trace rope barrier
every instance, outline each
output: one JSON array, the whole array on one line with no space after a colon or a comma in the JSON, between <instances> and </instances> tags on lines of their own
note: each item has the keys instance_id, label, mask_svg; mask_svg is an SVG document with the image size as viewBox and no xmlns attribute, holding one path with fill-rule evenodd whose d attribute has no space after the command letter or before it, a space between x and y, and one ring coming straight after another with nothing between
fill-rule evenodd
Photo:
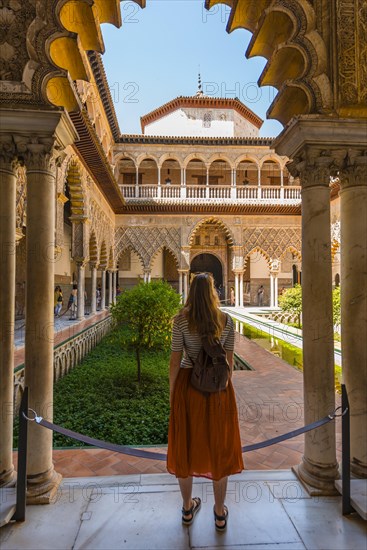
<instances>
[{"instance_id":1,"label":"rope barrier","mask_svg":"<svg viewBox=\"0 0 367 550\"><path fill-rule=\"evenodd\" d=\"M33 421L37 424L65 436L82 442L92 446L131 456L156 460L165 461L168 456L164 453L158 453L123 445L120 445L96 439L59 426L48 421L37 415L34 409L27 409L34 414L34 418L30 418L23 413L24 418L29 421ZM347 413L348 408L338 414L338 412L342 408L339 406L333 412L325 417L300 428L264 441L242 447L242 454L273 445L286 440L290 439L307 432L320 427L332 421L337 417L343 416Z\"/></svg>"}]
</instances>

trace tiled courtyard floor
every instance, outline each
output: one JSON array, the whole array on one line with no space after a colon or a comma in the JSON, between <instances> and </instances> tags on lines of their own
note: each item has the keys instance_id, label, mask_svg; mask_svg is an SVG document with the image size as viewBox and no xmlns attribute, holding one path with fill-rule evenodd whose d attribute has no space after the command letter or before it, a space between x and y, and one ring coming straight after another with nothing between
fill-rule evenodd
<instances>
[{"instance_id":1,"label":"tiled courtyard floor","mask_svg":"<svg viewBox=\"0 0 367 550\"><path fill-rule=\"evenodd\" d=\"M265 440L301 427L303 423L303 378L301 373L278 358L241 335L236 335L236 351L253 367L254 371L235 371L233 379L237 400L242 444L246 445ZM56 470L66 477L76 477L166 473L165 462L127 456L99 449L86 449L55 450L53 455ZM303 452L303 435L270 447L244 454L246 470L265 470L288 469L300 463ZM340 432L340 421L337 419L337 441L338 461L341 455ZM159 452L165 451L160 447Z\"/></svg>"}]
</instances>

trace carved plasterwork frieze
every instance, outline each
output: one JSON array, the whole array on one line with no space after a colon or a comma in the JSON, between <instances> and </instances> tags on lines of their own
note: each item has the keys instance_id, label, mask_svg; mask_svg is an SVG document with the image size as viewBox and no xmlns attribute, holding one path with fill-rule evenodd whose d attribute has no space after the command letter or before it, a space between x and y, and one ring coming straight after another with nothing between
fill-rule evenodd
<instances>
[{"instance_id":1,"label":"carved plasterwork frieze","mask_svg":"<svg viewBox=\"0 0 367 550\"><path fill-rule=\"evenodd\" d=\"M253 250L261 250L270 258L279 258L289 249L300 251L301 249L301 228L295 227L286 227L249 227L244 229L243 236L244 247L243 248L243 256L245 257Z\"/></svg>"},{"instance_id":2,"label":"carved plasterwork frieze","mask_svg":"<svg viewBox=\"0 0 367 550\"><path fill-rule=\"evenodd\" d=\"M155 256L158 250L164 247L171 251L176 260L177 264L179 264L181 242L181 235L180 228L176 227L147 227L137 226L135 227L120 227L116 230L115 237L115 255L117 259L125 249L130 249L136 252L141 259L145 268L149 269L151 265L151 261Z\"/></svg>"},{"instance_id":3,"label":"carved plasterwork frieze","mask_svg":"<svg viewBox=\"0 0 367 550\"><path fill-rule=\"evenodd\" d=\"M98 250L99 250L102 242L104 242L108 250L113 249L114 230L114 226L111 220L99 206L96 200L90 198L89 205L89 218L91 221L90 234L94 233L96 239Z\"/></svg>"},{"instance_id":4,"label":"carved plasterwork frieze","mask_svg":"<svg viewBox=\"0 0 367 550\"><path fill-rule=\"evenodd\" d=\"M337 0L337 31L339 86L339 95L341 105L353 105L366 103L367 96L367 9L365 0Z\"/></svg>"},{"instance_id":5,"label":"carved plasterwork frieze","mask_svg":"<svg viewBox=\"0 0 367 550\"><path fill-rule=\"evenodd\" d=\"M340 243L340 238L341 240L340 233L341 228L340 224L340 221L337 221L331 225L331 241Z\"/></svg>"},{"instance_id":6,"label":"carved plasterwork frieze","mask_svg":"<svg viewBox=\"0 0 367 550\"><path fill-rule=\"evenodd\" d=\"M2 0L0 4L0 81L22 82L23 76L23 72L29 59L27 48L27 30L36 16L35 3L28 0Z\"/></svg>"}]
</instances>

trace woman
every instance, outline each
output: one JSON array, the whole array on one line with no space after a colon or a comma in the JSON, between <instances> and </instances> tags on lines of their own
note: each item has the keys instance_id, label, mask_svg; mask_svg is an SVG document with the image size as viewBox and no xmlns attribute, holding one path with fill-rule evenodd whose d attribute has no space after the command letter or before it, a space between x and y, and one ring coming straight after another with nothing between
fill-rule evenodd
<instances>
[{"instance_id":1,"label":"woman","mask_svg":"<svg viewBox=\"0 0 367 550\"><path fill-rule=\"evenodd\" d=\"M55 308L55 316L58 317L59 317L62 309L63 303L63 297L62 290L60 286L57 287L57 298L56 295L56 291L55 294L56 303Z\"/></svg>"},{"instance_id":2,"label":"woman","mask_svg":"<svg viewBox=\"0 0 367 550\"><path fill-rule=\"evenodd\" d=\"M230 378L226 389L215 393L205 394L195 389L190 382L190 378L193 364L201 348L201 335L208 335L210 341L219 338L226 351L231 377L233 366L234 332L233 321L228 315L220 311L218 297L215 290L213 277L206 273L200 273L194 278L191 284L188 298L185 305L174 320L172 335L172 350L170 362L170 395L171 409L168 440L167 470L178 478L183 501L182 516L182 523L189 526L202 505L199 497L192 498L192 476L206 477L213 480L213 486L215 503L214 508L215 527L217 531L225 531L227 523L228 510L224 503L226 494L228 475L239 473L244 467L242 457L236 402L232 383Z\"/></svg>"}]
</instances>

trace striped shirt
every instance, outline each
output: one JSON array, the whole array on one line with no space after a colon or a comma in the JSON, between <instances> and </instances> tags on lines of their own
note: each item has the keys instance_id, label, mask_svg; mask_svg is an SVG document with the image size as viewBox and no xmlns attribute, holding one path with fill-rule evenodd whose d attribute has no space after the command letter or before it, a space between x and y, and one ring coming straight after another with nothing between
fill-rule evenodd
<instances>
[{"instance_id":1,"label":"striped shirt","mask_svg":"<svg viewBox=\"0 0 367 550\"><path fill-rule=\"evenodd\" d=\"M178 315L174 320L172 332L172 343L171 350L175 352L179 352L183 351L184 353L181 363L181 368L192 368L193 366L188 356L194 361L198 355L202 346L200 336L196 333L190 333L188 326L188 321L184 315ZM234 351L234 341L235 337L233 320L227 313L226 315L227 319L225 327L220 338L220 340L226 351Z\"/></svg>"}]
</instances>

